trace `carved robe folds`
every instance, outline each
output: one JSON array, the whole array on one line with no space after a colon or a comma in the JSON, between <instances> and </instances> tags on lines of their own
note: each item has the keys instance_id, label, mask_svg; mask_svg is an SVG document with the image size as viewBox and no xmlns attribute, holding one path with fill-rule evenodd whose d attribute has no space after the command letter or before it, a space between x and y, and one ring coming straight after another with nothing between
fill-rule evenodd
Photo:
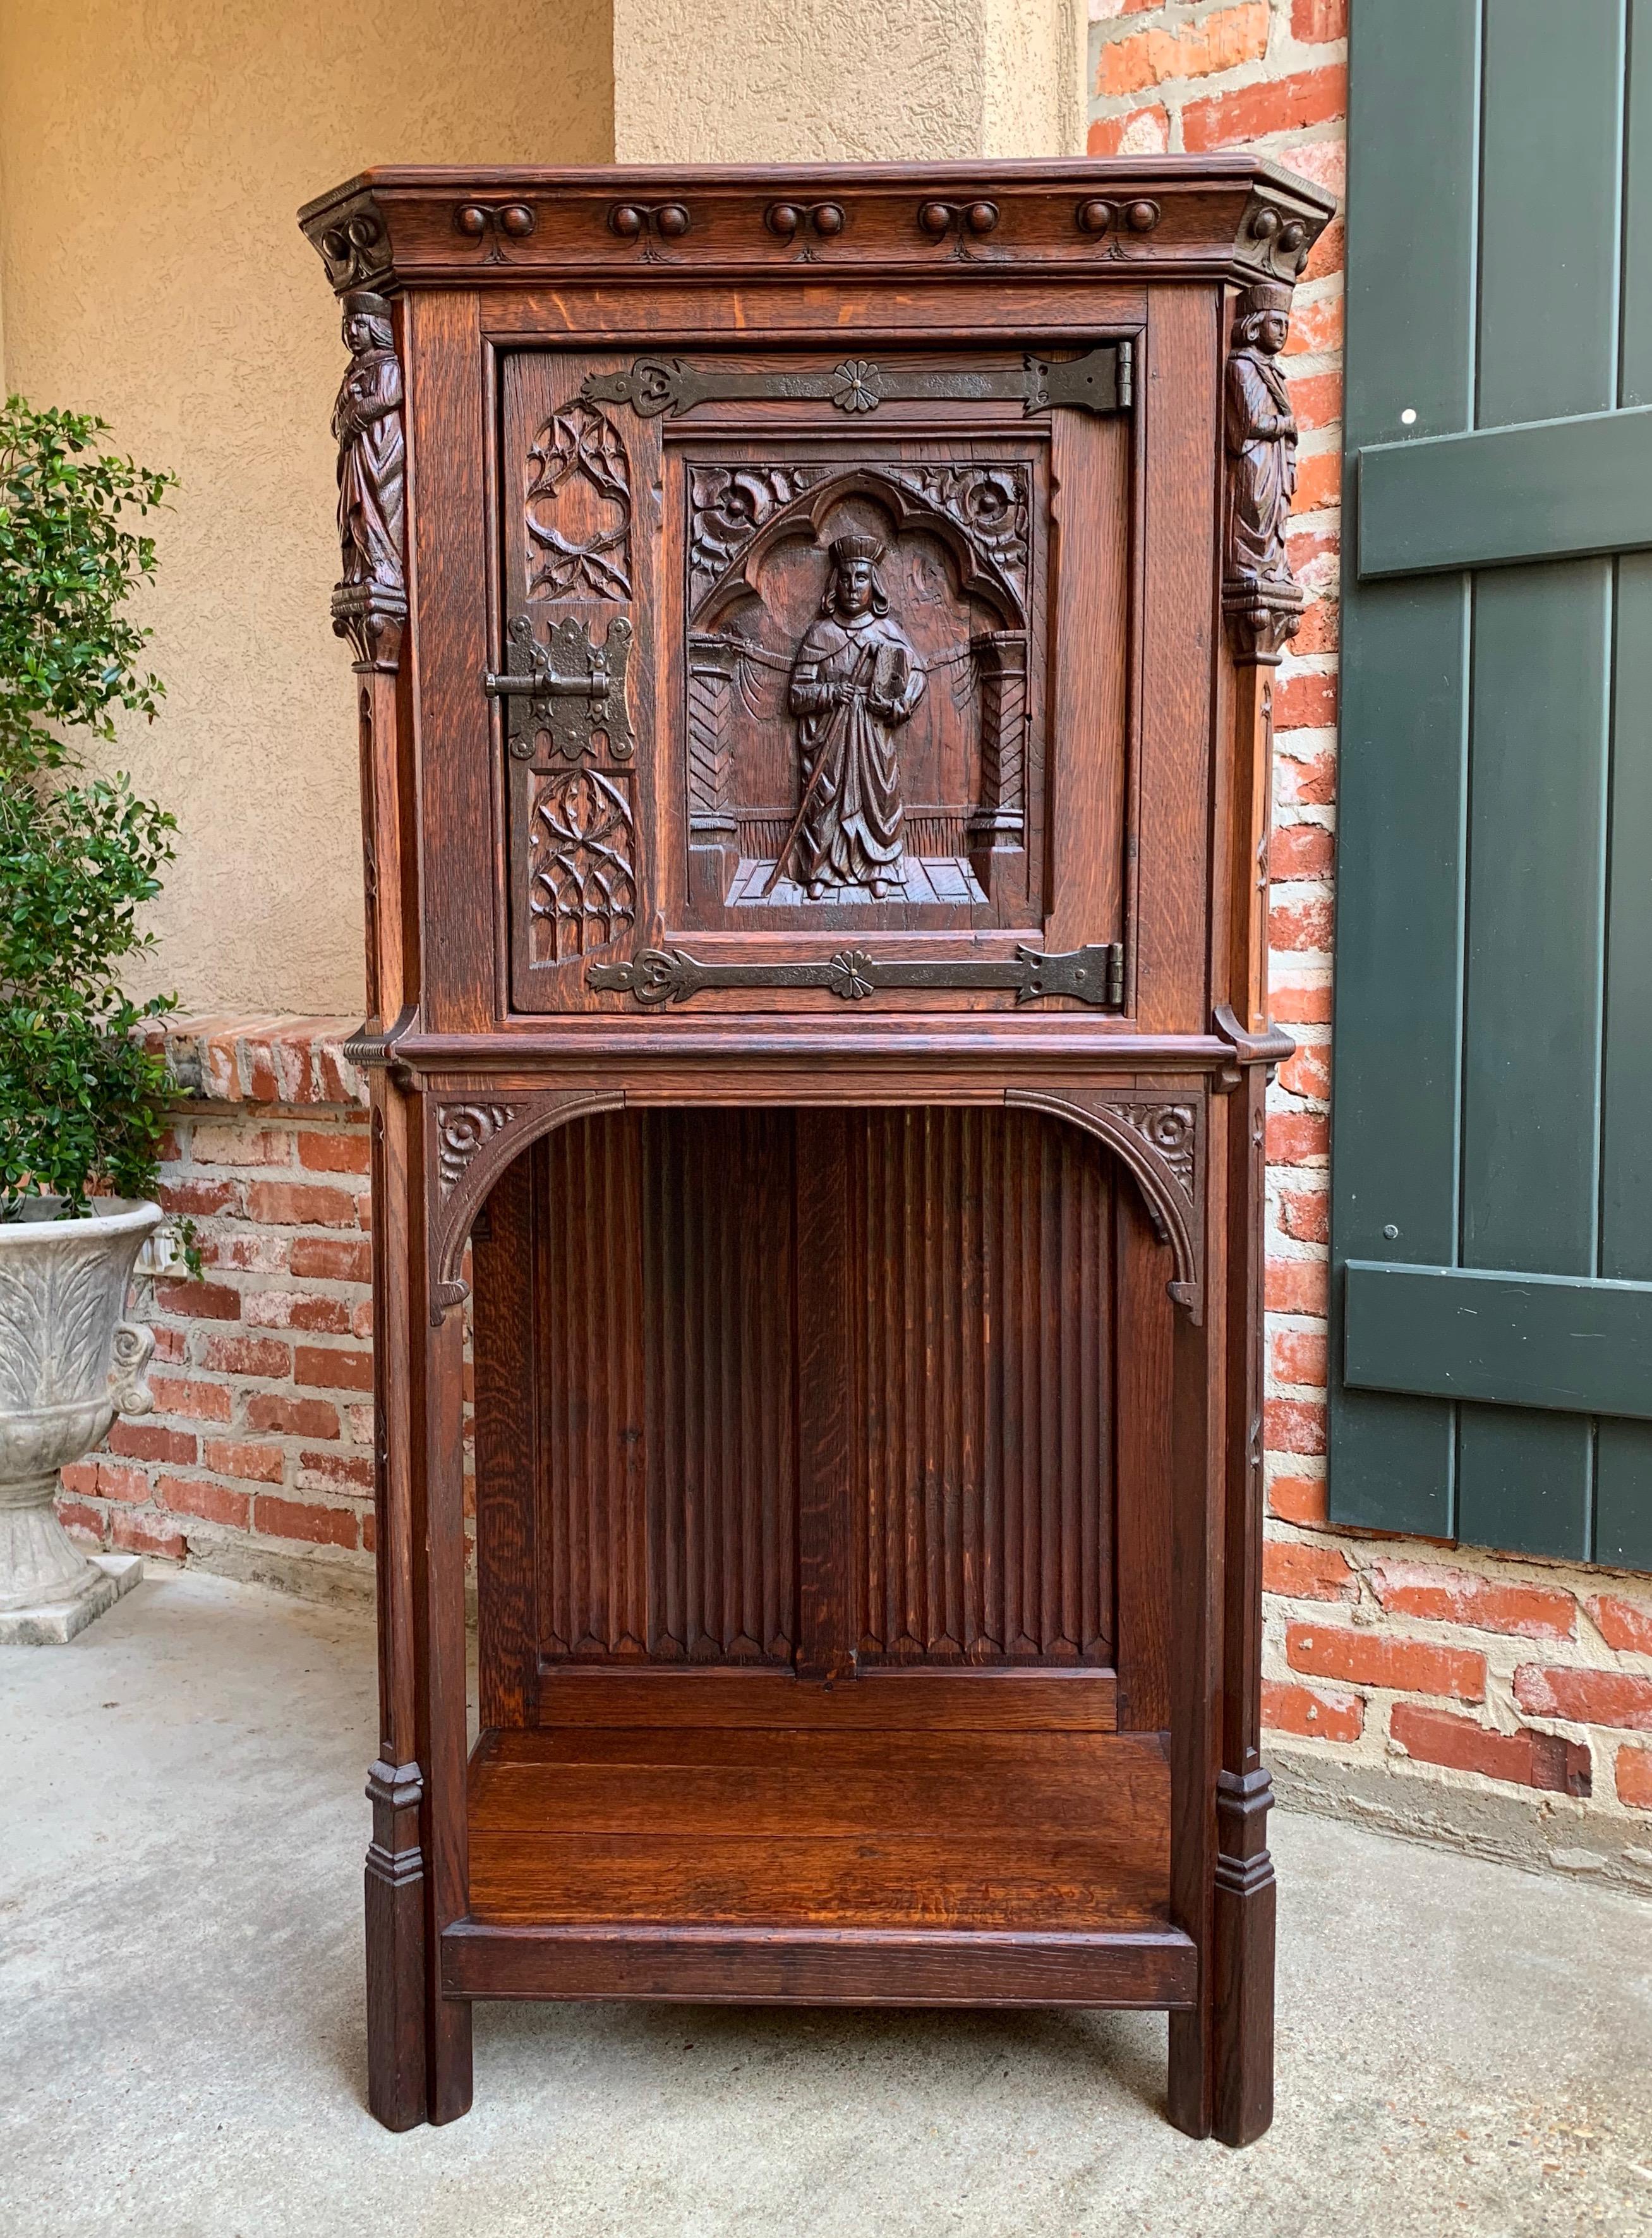
<instances>
[{"instance_id":1,"label":"carved robe folds","mask_svg":"<svg viewBox=\"0 0 1652 2238\"><path fill-rule=\"evenodd\" d=\"M1289 579L1285 539L1297 479L1295 429L1285 379L1275 361L1255 348L1237 350L1229 360L1226 381L1226 446L1233 467L1231 487L1227 573L1230 579Z\"/></svg>"},{"instance_id":2,"label":"carved robe folds","mask_svg":"<svg viewBox=\"0 0 1652 2238\"><path fill-rule=\"evenodd\" d=\"M373 348L354 356L340 386L331 427L338 445L338 515L343 584L400 589L402 582L401 541L405 474L405 448L400 413L403 394L400 368L393 350Z\"/></svg>"},{"instance_id":3,"label":"carved robe folds","mask_svg":"<svg viewBox=\"0 0 1652 2238\"><path fill-rule=\"evenodd\" d=\"M823 617L811 626L799 647L788 695L790 710L797 718L805 805L803 820L801 878L805 884L860 885L897 877L903 849L902 789L894 733L909 719L923 694L925 679L903 632L889 618L867 614Z\"/></svg>"}]
</instances>

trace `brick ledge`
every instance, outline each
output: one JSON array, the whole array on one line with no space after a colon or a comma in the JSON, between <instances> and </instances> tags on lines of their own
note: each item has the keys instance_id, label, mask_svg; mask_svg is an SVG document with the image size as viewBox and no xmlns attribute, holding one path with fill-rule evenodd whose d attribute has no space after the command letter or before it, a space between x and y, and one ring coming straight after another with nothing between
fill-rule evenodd
<instances>
[{"instance_id":1,"label":"brick ledge","mask_svg":"<svg viewBox=\"0 0 1652 2238\"><path fill-rule=\"evenodd\" d=\"M360 1023L354 1017L283 1014L231 1014L174 1017L156 1023L146 1035L149 1047L164 1055L183 1102L196 1109L203 1102L238 1106L353 1108L367 1104L364 1076L343 1055L342 1043Z\"/></svg>"}]
</instances>

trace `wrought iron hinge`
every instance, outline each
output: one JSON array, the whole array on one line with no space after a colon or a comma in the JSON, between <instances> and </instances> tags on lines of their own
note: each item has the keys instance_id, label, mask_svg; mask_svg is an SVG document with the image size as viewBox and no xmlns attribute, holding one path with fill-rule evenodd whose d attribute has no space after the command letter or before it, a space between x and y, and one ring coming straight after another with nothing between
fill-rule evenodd
<instances>
[{"instance_id":1,"label":"wrought iron hinge","mask_svg":"<svg viewBox=\"0 0 1652 2238\"><path fill-rule=\"evenodd\" d=\"M1128 409L1131 400L1131 342L1124 340L1099 345L1073 359L1050 360L1027 351L1019 367L971 361L883 364L854 357L829 368L730 367L720 362L658 357L637 358L629 367L588 375L581 390L586 401L628 405L641 416L680 415L712 401L821 401L851 415L874 414L887 401L1018 401L1028 415L1064 407L1104 414Z\"/></svg>"},{"instance_id":2,"label":"wrought iron hinge","mask_svg":"<svg viewBox=\"0 0 1652 2238\"><path fill-rule=\"evenodd\" d=\"M486 675L486 692L507 699L507 742L510 753L520 759L531 759L540 732L549 732L554 750L572 761L596 750L592 738L600 732L611 759L628 760L635 747L625 703L625 674L632 636L631 624L620 617L611 621L603 645L595 645L585 623L568 617L553 626L545 646L536 639L531 617L521 615L512 620L506 632L506 673Z\"/></svg>"},{"instance_id":3,"label":"wrought iron hinge","mask_svg":"<svg viewBox=\"0 0 1652 2238\"><path fill-rule=\"evenodd\" d=\"M1104 1010L1122 1010L1125 996L1125 950L1118 942L1052 955L1021 945L1013 958L878 958L862 950L846 950L822 961L778 963L703 962L683 950L644 950L627 962L593 963L586 967L586 983L596 991L626 993L645 1009L682 1003L709 990L742 988L817 989L846 1000L866 999L886 989L1012 991L1018 1004L1061 996Z\"/></svg>"}]
</instances>

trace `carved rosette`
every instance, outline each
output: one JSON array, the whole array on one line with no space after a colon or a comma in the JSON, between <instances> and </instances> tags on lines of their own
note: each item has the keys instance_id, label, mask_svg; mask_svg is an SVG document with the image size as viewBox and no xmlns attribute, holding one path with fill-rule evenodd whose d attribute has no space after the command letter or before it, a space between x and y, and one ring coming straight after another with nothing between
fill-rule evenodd
<instances>
[{"instance_id":1,"label":"carved rosette","mask_svg":"<svg viewBox=\"0 0 1652 2238\"><path fill-rule=\"evenodd\" d=\"M444 1194L450 1194L459 1184L477 1151L514 1117L512 1107L505 1103L470 1102L439 1105L437 1114L437 1170Z\"/></svg>"},{"instance_id":2,"label":"carved rosette","mask_svg":"<svg viewBox=\"0 0 1652 2238\"><path fill-rule=\"evenodd\" d=\"M1110 1105L1157 1153L1192 1206L1196 1195L1197 1107L1187 1102L1160 1102L1133 1099L1119 1099Z\"/></svg>"}]
</instances>

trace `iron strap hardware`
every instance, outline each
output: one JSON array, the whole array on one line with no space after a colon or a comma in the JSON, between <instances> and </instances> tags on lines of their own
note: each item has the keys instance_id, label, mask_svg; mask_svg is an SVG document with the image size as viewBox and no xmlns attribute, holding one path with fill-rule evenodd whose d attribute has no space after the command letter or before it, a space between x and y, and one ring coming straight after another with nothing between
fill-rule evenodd
<instances>
[{"instance_id":1,"label":"iron strap hardware","mask_svg":"<svg viewBox=\"0 0 1652 2238\"><path fill-rule=\"evenodd\" d=\"M849 359L829 370L795 370L727 367L677 358L640 357L627 369L587 376L581 390L586 401L630 405L641 416L680 415L707 401L821 401L849 414L871 414L884 401L1019 400L1027 415L1064 406L1102 414L1127 410L1132 401L1132 344L1127 340L1099 346L1072 360L1049 361L1028 352L1019 367L971 365L881 367L869 361Z\"/></svg>"},{"instance_id":2,"label":"iron strap hardware","mask_svg":"<svg viewBox=\"0 0 1652 2238\"><path fill-rule=\"evenodd\" d=\"M644 950L629 962L588 965L586 983L593 990L628 993L644 1008L685 1003L704 990L735 988L820 989L847 1000L864 999L884 989L1012 990L1018 1003L1062 995L1102 1009L1119 1010L1124 1004L1124 944L1116 941L1053 955L1019 946L1014 958L880 960L860 950L845 950L822 962L787 963L703 963L682 950Z\"/></svg>"},{"instance_id":3,"label":"iron strap hardware","mask_svg":"<svg viewBox=\"0 0 1652 2238\"><path fill-rule=\"evenodd\" d=\"M530 616L518 615L507 626L506 673L485 675L486 692L507 699L507 741L510 752L519 760L532 758L539 732L548 730L555 750L572 761L593 750L593 732L603 732L613 759L629 759L635 745L624 700L625 672L632 636L631 625L621 617L611 621L602 646L593 644L584 624L568 618L552 628L548 648L537 640Z\"/></svg>"}]
</instances>

